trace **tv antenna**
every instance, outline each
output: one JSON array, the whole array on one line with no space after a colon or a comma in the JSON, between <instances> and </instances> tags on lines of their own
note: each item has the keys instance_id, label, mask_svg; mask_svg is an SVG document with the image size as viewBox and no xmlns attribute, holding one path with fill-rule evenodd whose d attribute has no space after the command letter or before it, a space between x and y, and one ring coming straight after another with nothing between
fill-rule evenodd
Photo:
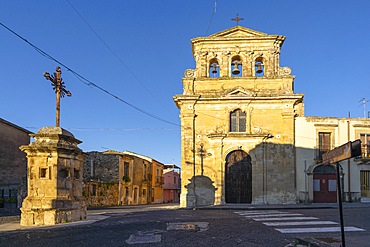
<instances>
[{"instance_id":1,"label":"tv antenna","mask_svg":"<svg viewBox=\"0 0 370 247\"><path fill-rule=\"evenodd\" d=\"M364 109L364 118L366 118L366 103L370 101L370 100L367 100L367 99L363 97L358 103L362 102L360 103L363 105Z\"/></svg>"}]
</instances>

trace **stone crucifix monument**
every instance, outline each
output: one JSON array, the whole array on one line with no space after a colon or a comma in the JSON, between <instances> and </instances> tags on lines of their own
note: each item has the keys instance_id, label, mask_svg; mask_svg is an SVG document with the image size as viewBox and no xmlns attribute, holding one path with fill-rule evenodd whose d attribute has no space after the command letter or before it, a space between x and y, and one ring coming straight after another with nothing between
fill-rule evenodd
<instances>
[{"instance_id":1,"label":"stone crucifix monument","mask_svg":"<svg viewBox=\"0 0 370 247\"><path fill-rule=\"evenodd\" d=\"M74 137L71 133L65 130L60 127L60 97L71 95L69 91L65 89L64 83L61 78L61 70L58 66L53 76L45 72L44 75L46 79L51 81L56 94L56 127L43 127L35 134L31 134L35 141L30 144L19 148L27 154L28 164L28 174L27 178L28 186L28 194L23 202L21 210L21 225L27 226L38 225L51 225L82 220L86 219L86 206L85 199L82 194L83 188L83 162L86 155L78 146L81 142Z\"/></svg>"}]
</instances>

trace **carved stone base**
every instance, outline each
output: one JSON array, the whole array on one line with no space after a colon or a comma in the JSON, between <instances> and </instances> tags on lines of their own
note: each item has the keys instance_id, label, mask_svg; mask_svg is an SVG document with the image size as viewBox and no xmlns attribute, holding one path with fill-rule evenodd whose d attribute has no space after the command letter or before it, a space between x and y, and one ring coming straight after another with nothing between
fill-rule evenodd
<instances>
[{"instance_id":1,"label":"carved stone base","mask_svg":"<svg viewBox=\"0 0 370 247\"><path fill-rule=\"evenodd\" d=\"M52 225L83 220L87 219L86 218L87 212L84 197L79 200L52 200L52 198L44 198L41 200L37 198L26 198L23 202L23 206L21 209L21 225L25 226L40 225Z\"/></svg>"}]
</instances>

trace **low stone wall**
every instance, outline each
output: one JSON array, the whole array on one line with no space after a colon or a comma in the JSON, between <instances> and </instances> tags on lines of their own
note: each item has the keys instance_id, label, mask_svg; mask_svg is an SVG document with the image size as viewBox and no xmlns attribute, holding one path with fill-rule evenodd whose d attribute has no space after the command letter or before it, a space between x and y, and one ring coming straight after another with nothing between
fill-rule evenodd
<instances>
[{"instance_id":1,"label":"low stone wall","mask_svg":"<svg viewBox=\"0 0 370 247\"><path fill-rule=\"evenodd\" d=\"M92 207L111 206L118 205L119 184L117 183L111 182L103 183L105 182L94 181L90 181L88 182L84 182L85 185L83 191L83 195L86 199L87 208L88 207Z\"/></svg>"}]
</instances>

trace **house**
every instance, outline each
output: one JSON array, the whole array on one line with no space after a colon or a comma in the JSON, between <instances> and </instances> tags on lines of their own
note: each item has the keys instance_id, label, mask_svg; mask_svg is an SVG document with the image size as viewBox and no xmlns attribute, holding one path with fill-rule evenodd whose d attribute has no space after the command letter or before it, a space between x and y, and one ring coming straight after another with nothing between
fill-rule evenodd
<instances>
[{"instance_id":1,"label":"house","mask_svg":"<svg viewBox=\"0 0 370 247\"><path fill-rule=\"evenodd\" d=\"M322 162L322 154L350 141L361 140L362 146L362 156L339 162L341 176L342 192L344 201L359 201L364 197L370 197L370 119L362 118L344 118L322 117L296 117L296 123L295 140L296 146L296 168L297 194L300 202L337 202L337 185L335 164L324 165Z\"/></svg>"},{"instance_id":2,"label":"house","mask_svg":"<svg viewBox=\"0 0 370 247\"><path fill-rule=\"evenodd\" d=\"M89 156L85 159L84 166L84 181L85 185L84 194L87 200L88 206L129 205L136 205L152 203L163 203L162 187L163 181L162 176L164 165L161 163L149 157L141 155L128 151L121 152L110 150L105 152L88 152Z\"/></svg>"},{"instance_id":3,"label":"house","mask_svg":"<svg viewBox=\"0 0 370 247\"><path fill-rule=\"evenodd\" d=\"M0 207L4 206L8 202L12 202L15 206L15 202L17 202L17 207L21 207L22 200L26 197L27 191L27 163L26 154L19 149L20 146L30 144L30 136L31 132L10 122L0 118L0 167L1 171L0 176Z\"/></svg>"},{"instance_id":4,"label":"house","mask_svg":"<svg viewBox=\"0 0 370 247\"><path fill-rule=\"evenodd\" d=\"M181 175L180 171L181 171L180 167L177 166L173 164L165 164L165 168L163 172L163 202L167 203L172 202L176 203L180 202L181 184Z\"/></svg>"}]
</instances>

